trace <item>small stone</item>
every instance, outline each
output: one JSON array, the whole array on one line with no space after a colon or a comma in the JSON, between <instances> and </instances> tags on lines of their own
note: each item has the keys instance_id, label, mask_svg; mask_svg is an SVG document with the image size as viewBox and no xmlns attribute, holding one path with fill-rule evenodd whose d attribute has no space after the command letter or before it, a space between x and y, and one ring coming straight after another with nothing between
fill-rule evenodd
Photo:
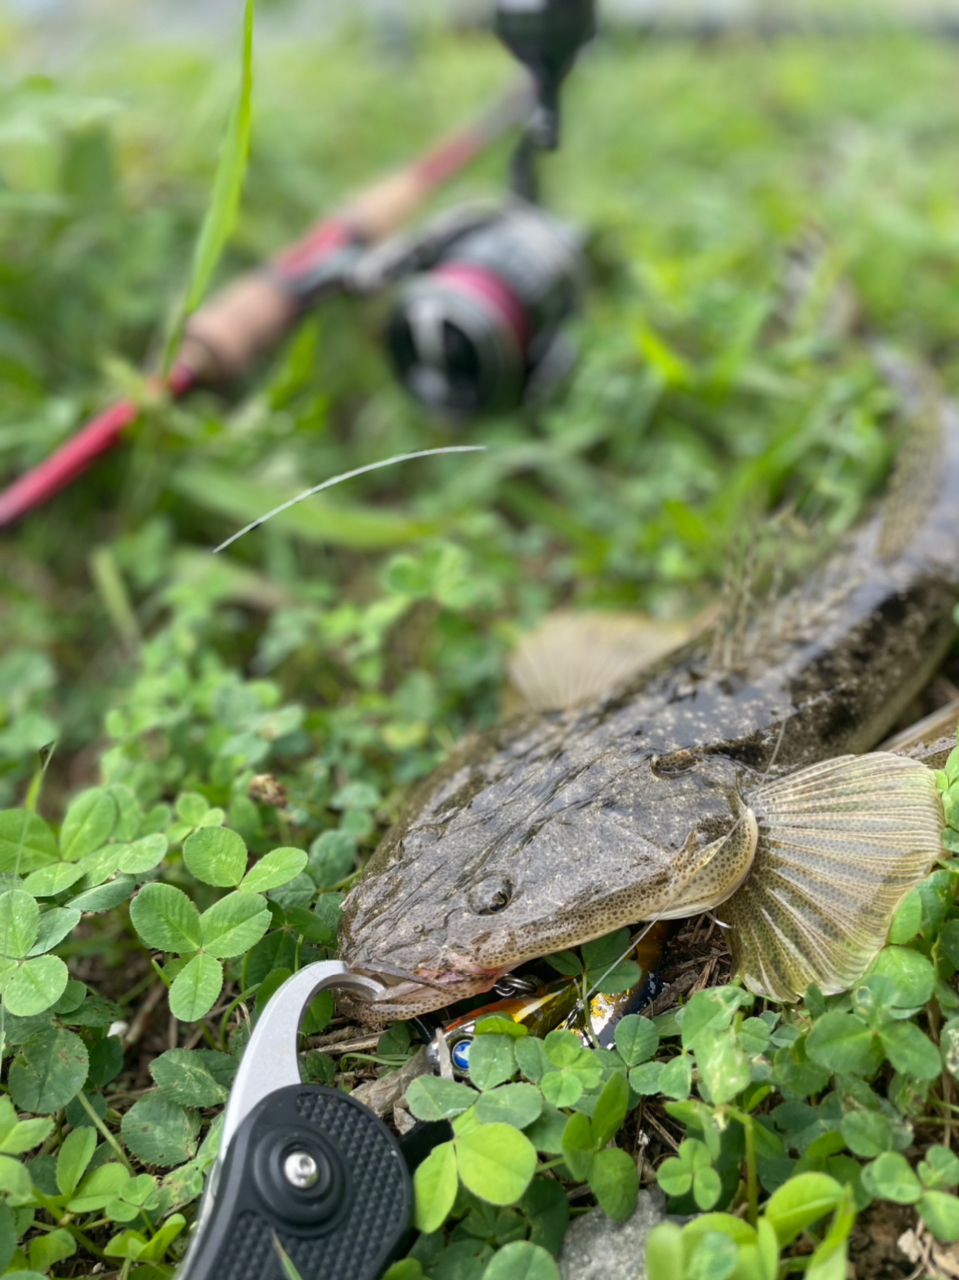
<instances>
[{"instance_id":1,"label":"small stone","mask_svg":"<svg viewBox=\"0 0 959 1280\"><path fill-rule=\"evenodd\" d=\"M657 1189L640 1191L636 1210L626 1223L613 1222L600 1207L594 1208L569 1226L559 1259L560 1280L646 1280L645 1257L646 1244L649 1233L665 1219L665 1196Z\"/></svg>"},{"instance_id":2,"label":"small stone","mask_svg":"<svg viewBox=\"0 0 959 1280\"><path fill-rule=\"evenodd\" d=\"M396 1128L401 1137L406 1135L416 1125L417 1121L407 1109L396 1103L393 1108L393 1120Z\"/></svg>"},{"instance_id":3,"label":"small stone","mask_svg":"<svg viewBox=\"0 0 959 1280\"><path fill-rule=\"evenodd\" d=\"M426 1047L422 1046L402 1067L361 1085L354 1089L352 1096L365 1105L381 1118L391 1112L394 1106L404 1098L406 1090L414 1078L432 1072L427 1058Z\"/></svg>"},{"instance_id":4,"label":"small stone","mask_svg":"<svg viewBox=\"0 0 959 1280\"><path fill-rule=\"evenodd\" d=\"M286 794L284 786L272 774L266 773L252 776L248 784L247 794L253 800L273 808L283 808L286 804Z\"/></svg>"},{"instance_id":5,"label":"small stone","mask_svg":"<svg viewBox=\"0 0 959 1280\"><path fill-rule=\"evenodd\" d=\"M923 1252L917 1234L913 1229L909 1229L898 1237L897 1244L898 1248L914 1265L920 1261Z\"/></svg>"}]
</instances>

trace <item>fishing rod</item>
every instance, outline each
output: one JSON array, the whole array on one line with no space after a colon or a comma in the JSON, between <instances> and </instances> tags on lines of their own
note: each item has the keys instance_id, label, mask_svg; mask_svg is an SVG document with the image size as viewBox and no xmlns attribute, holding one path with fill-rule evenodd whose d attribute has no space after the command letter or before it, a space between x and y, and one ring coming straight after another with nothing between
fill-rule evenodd
<instances>
[{"instance_id":1,"label":"fishing rod","mask_svg":"<svg viewBox=\"0 0 959 1280\"><path fill-rule=\"evenodd\" d=\"M507 93L475 122L448 135L404 168L371 186L260 267L244 274L209 299L190 318L169 374L152 378L152 385L178 400L197 385L219 386L233 381L276 345L307 311L322 300L338 294L369 294L404 281L386 326L385 343L397 379L428 409L456 418L511 408L557 384L576 356L561 330L580 298L584 276L581 235L539 206L535 163L537 154L559 143L559 89L580 48L595 32L593 0L499 0L495 16L496 34L530 74L522 86ZM50 457L0 492L0 529L21 519L68 485L120 440L139 415L140 405L128 396L94 416ZM511 164L509 193L505 199L463 205L447 211L410 235L397 234L429 195L511 127L525 122Z\"/></svg>"},{"instance_id":2,"label":"fishing rod","mask_svg":"<svg viewBox=\"0 0 959 1280\"><path fill-rule=\"evenodd\" d=\"M370 186L337 211L317 222L298 240L279 251L265 266L245 273L210 298L189 319L181 346L168 376L153 378L153 384L177 400L202 383L219 385L236 379L255 359L275 346L310 305L335 290L347 261L400 227L433 191L449 179L528 113L532 100L531 86L524 84L511 90L474 122L449 134L405 167ZM119 400L89 420L51 456L0 492L0 527L8 526L41 505L81 475L99 456L116 445L141 412L137 401L129 397Z\"/></svg>"}]
</instances>

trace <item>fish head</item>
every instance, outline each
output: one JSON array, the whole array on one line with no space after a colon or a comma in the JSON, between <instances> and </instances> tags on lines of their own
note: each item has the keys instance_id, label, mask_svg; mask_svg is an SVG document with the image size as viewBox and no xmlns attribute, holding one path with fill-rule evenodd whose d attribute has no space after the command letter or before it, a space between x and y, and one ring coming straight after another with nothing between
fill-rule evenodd
<instances>
[{"instance_id":1,"label":"fish head","mask_svg":"<svg viewBox=\"0 0 959 1280\"><path fill-rule=\"evenodd\" d=\"M481 739L462 749L422 786L402 818L384 840L344 902L340 931L340 955L352 967L389 984L374 1005L349 1009L366 1020L407 1017L490 989L497 979L523 961L590 940L638 920L689 915L720 903L738 887L748 870L756 844L756 824L740 795L743 767L730 759L689 749L657 753L642 744L592 749L571 733L558 743L535 736L496 750Z\"/></svg>"}]
</instances>

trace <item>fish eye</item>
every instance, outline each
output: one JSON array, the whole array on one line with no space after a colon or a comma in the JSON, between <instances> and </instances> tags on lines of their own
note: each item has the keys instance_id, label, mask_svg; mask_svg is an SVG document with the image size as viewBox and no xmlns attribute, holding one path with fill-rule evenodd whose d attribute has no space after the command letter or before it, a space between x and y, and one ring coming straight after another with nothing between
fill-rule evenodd
<instances>
[{"instance_id":1,"label":"fish eye","mask_svg":"<svg viewBox=\"0 0 959 1280\"><path fill-rule=\"evenodd\" d=\"M486 881L475 887L469 895L469 904L473 911L481 915L494 914L504 909L509 903L513 894L512 885L505 879L501 881Z\"/></svg>"},{"instance_id":2,"label":"fish eye","mask_svg":"<svg viewBox=\"0 0 959 1280\"><path fill-rule=\"evenodd\" d=\"M657 776L663 778L671 778L685 772L696 764L700 759L699 753L688 749L682 749L663 756L654 757L651 763L652 772Z\"/></svg>"}]
</instances>

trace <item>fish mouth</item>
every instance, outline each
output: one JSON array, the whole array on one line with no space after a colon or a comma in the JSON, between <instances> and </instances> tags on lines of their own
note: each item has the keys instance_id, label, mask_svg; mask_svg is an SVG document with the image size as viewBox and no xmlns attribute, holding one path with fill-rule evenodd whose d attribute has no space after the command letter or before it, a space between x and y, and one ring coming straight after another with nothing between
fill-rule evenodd
<instances>
[{"instance_id":1,"label":"fish mouth","mask_svg":"<svg viewBox=\"0 0 959 1280\"><path fill-rule=\"evenodd\" d=\"M449 965L441 969L433 967L417 971L407 970L388 962L365 956L349 965L353 972L376 980L384 989L371 999L348 1003L358 1015L377 1020L394 1017L407 1017L412 1014L442 1007L468 997L488 991L512 966L481 966L459 957L451 958Z\"/></svg>"}]
</instances>

